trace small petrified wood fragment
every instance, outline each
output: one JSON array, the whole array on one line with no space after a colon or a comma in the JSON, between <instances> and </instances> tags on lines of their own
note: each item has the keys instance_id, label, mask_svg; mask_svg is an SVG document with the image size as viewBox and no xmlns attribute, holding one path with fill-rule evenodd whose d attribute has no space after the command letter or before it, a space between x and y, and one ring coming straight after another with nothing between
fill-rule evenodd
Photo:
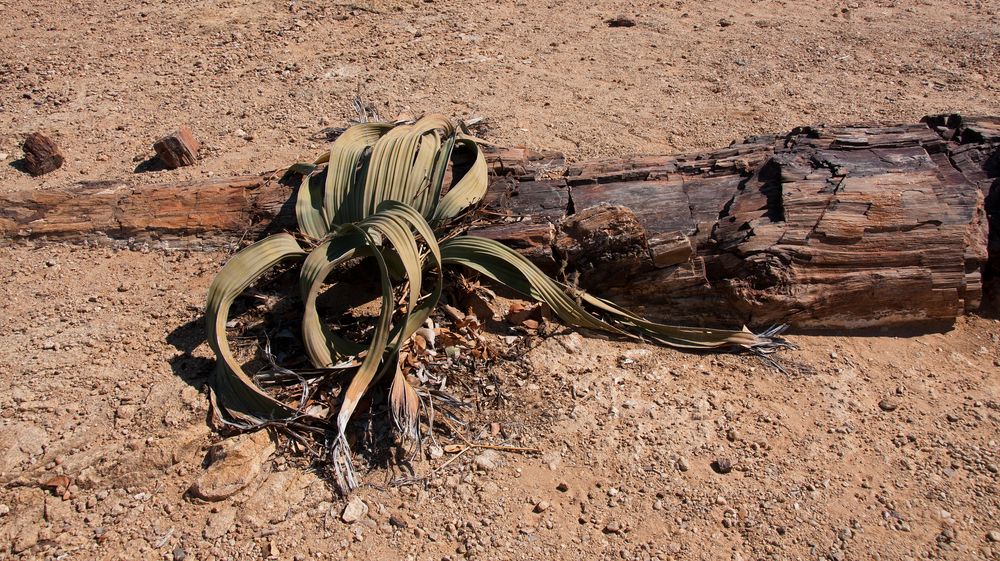
<instances>
[{"instance_id":1,"label":"small petrified wood fragment","mask_svg":"<svg viewBox=\"0 0 1000 561\"><path fill-rule=\"evenodd\" d=\"M174 169L178 167L195 164L200 144L188 126L182 125L178 130L157 140L153 146L158 158L167 169Z\"/></svg>"},{"instance_id":2,"label":"small petrified wood fragment","mask_svg":"<svg viewBox=\"0 0 1000 561\"><path fill-rule=\"evenodd\" d=\"M38 132L28 135L23 144L24 156L24 164L27 171L34 176L39 176L56 170L63 164L64 158L57 145L51 138Z\"/></svg>"}]
</instances>

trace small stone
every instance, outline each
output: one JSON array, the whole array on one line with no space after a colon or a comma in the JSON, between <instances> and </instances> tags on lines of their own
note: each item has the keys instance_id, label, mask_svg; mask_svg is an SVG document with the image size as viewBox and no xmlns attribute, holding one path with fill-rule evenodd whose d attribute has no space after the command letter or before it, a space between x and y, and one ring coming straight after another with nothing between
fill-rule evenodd
<instances>
[{"instance_id":1,"label":"small stone","mask_svg":"<svg viewBox=\"0 0 1000 561\"><path fill-rule=\"evenodd\" d=\"M881 400L878 404L880 409L887 412L891 412L897 409L899 405L898 401L894 399L890 398L886 398Z\"/></svg>"},{"instance_id":2,"label":"small stone","mask_svg":"<svg viewBox=\"0 0 1000 561\"><path fill-rule=\"evenodd\" d=\"M406 520L396 515L390 515L388 522L392 526L398 528L405 528L409 525Z\"/></svg>"},{"instance_id":3,"label":"small stone","mask_svg":"<svg viewBox=\"0 0 1000 561\"><path fill-rule=\"evenodd\" d=\"M682 456L677 459L676 466L677 469L682 472L687 472L690 468L689 462L686 458Z\"/></svg>"},{"instance_id":4,"label":"small stone","mask_svg":"<svg viewBox=\"0 0 1000 561\"><path fill-rule=\"evenodd\" d=\"M474 458L474 464L477 469L484 471L491 471L497 469L499 462L496 452L492 450L486 450Z\"/></svg>"},{"instance_id":5,"label":"small stone","mask_svg":"<svg viewBox=\"0 0 1000 561\"><path fill-rule=\"evenodd\" d=\"M733 442L737 441L739 438L739 433L734 429L729 429L727 432L726 436L728 441Z\"/></svg>"},{"instance_id":6,"label":"small stone","mask_svg":"<svg viewBox=\"0 0 1000 561\"><path fill-rule=\"evenodd\" d=\"M622 530L621 524L617 521L614 520L607 523L602 531L607 534L620 534Z\"/></svg>"},{"instance_id":7,"label":"small stone","mask_svg":"<svg viewBox=\"0 0 1000 561\"><path fill-rule=\"evenodd\" d=\"M630 17L623 15L618 15L614 17L609 19L605 22L608 26L613 28L618 27L632 27L636 25L636 20Z\"/></svg>"},{"instance_id":8,"label":"small stone","mask_svg":"<svg viewBox=\"0 0 1000 561\"><path fill-rule=\"evenodd\" d=\"M186 551L182 547L178 546L173 549L172 553L172 557L173 561L184 561L187 556Z\"/></svg>"},{"instance_id":9,"label":"small stone","mask_svg":"<svg viewBox=\"0 0 1000 561\"><path fill-rule=\"evenodd\" d=\"M58 348L56 343L50 340L46 340L42 345L42 349L45 350L57 350L57 347Z\"/></svg>"},{"instance_id":10,"label":"small stone","mask_svg":"<svg viewBox=\"0 0 1000 561\"><path fill-rule=\"evenodd\" d=\"M987 533L987 538L988 540L995 543L1000 542L1000 530L993 530Z\"/></svg>"},{"instance_id":11,"label":"small stone","mask_svg":"<svg viewBox=\"0 0 1000 561\"><path fill-rule=\"evenodd\" d=\"M540 500L535 504L534 509L534 513L542 513L550 508L550 503L544 500Z\"/></svg>"},{"instance_id":12,"label":"small stone","mask_svg":"<svg viewBox=\"0 0 1000 561\"><path fill-rule=\"evenodd\" d=\"M961 419L958 416L953 413L948 413L946 416L946 420L952 423L957 422Z\"/></svg>"},{"instance_id":13,"label":"small stone","mask_svg":"<svg viewBox=\"0 0 1000 561\"><path fill-rule=\"evenodd\" d=\"M556 339L563 348L568 352L572 354L579 354L584 348L585 343L582 337L577 332L572 332L566 335L561 336Z\"/></svg>"},{"instance_id":14,"label":"small stone","mask_svg":"<svg viewBox=\"0 0 1000 561\"><path fill-rule=\"evenodd\" d=\"M8 157L10 155L6 154L8 153L0 152L0 161L5 161Z\"/></svg>"},{"instance_id":15,"label":"small stone","mask_svg":"<svg viewBox=\"0 0 1000 561\"><path fill-rule=\"evenodd\" d=\"M368 513L368 506L360 497L354 496L349 500L342 513L341 518L345 523L352 524L361 520Z\"/></svg>"},{"instance_id":16,"label":"small stone","mask_svg":"<svg viewBox=\"0 0 1000 561\"><path fill-rule=\"evenodd\" d=\"M725 458L719 458L712 462L711 466L713 470L720 474L727 474L731 472L733 468L732 463L729 459Z\"/></svg>"},{"instance_id":17,"label":"small stone","mask_svg":"<svg viewBox=\"0 0 1000 561\"><path fill-rule=\"evenodd\" d=\"M719 20L719 26L724 28L727 27L734 25L735 22L726 18L723 18Z\"/></svg>"},{"instance_id":18,"label":"small stone","mask_svg":"<svg viewBox=\"0 0 1000 561\"><path fill-rule=\"evenodd\" d=\"M428 447L428 454L431 459L438 459L444 456L444 451L442 447L438 445L432 445Z\"/></svg>"},{"instance_id":19,"label":"small stone","mask_svg":"<svg viewBox=\"0 0 1000 561\"><path fill-rule=\"evenodd\" d=\"M0 516L6 516L10 511L10 509L8 505L0 503Z\"/></svg>"},{"instance_id":20,"label":"small stone","mask_svg":"<svg viewBox=\"0 0 1000 561\"><path fill-rule=\"evenodd\" d=\"M556 489L560 492L566 493L569 489L569 485L565 482L561 482L557 485Z\"/></svg>"}]
</instances>

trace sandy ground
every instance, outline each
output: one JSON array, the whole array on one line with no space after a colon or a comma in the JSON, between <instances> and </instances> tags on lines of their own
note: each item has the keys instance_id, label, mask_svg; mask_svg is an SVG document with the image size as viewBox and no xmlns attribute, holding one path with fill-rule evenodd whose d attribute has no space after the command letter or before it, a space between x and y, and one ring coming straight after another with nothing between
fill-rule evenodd
<instances>
[{"instance_id":1,"label":"sandy ground","mask_svg":"<svg viewBox=\"0 0 1000 561\"><path fill-rule=\"evenodd\" d=\"M685 354L649 346L563 334L533 343L521 362L500 362L486 373L509 399L469 416L474 440L538 448L538 455L476 449L412 464L427 485L393 486L384 466L363 470L368 486L355 493L368 511L352 524L343 522L345 504L322 479L258 438L245 440L247 486L229 499L209 504L185 496L219 438L207 428L204 383L211 363L199 322L205 291L225 254L145 252L21 243L0 248L3 307L0 330L0 559L579 559L1000 559L997 441L1000 437L1000 321L971 317L946 332L903 337L791 336L798 349L781 352L782 372L752 356ZM386 115L431 111L487 117L494 141L563 150L572 158L719 147L738 137L820 122L911 122L930 112L1000 113L1000 5L986 2L695 2L356 2L15 2L0 0L0 190L47 189L76 181L113 178L140 183L261 171L308 158L323 149L313 135L352 116L350 100L359 91ZM188 122L206 145L198 165L174 171L133 173L157 136ZM64 168L36 180L11 167L26 132L52 133L68 155ZM634 27L608 27L604 21L619 14L635 19ZM718 474L711 463L725 459L733 471Z\"/></svg>"}]
</instances>

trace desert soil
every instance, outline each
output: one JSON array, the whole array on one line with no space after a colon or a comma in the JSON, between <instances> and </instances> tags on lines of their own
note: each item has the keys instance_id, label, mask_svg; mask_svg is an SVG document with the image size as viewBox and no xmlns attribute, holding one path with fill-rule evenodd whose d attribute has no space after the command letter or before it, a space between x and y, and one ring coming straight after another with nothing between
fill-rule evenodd
<instances>
[{"instance_id":1,"label":"desert soil","mask_svg":"<svg viewBox=\"0 0 1000 561\"><path fill-rule=\"evenodd\" d=\"M568 332L527 341L523 361L499 362L481 374L506 397L467 415L469 441L539 449L527 454L478 448L413 462L420 484L393 486L398 469L359 461L366 484L347 502L302 461L277 450L265 433L224 441L208 427L205 382L212 365L199 322L206 290L226 254L19 243L0 246L3 304L0 331L0 559L697 559L999 559L1000 321L966 317L944 333L790 336L796 346L775 357L782 369L748 355L697 355ZM736 138L819 122L911 122L935 112L1000 114L1000 4L969 0L818 2L762 0L750 2L450 2L190 1L0 2L0 190L50 189L82 180L117 179L135 184L266 170L309 158L323 149L315 133L352 117L351 99L359 92L387 117L431 111L487 118L492 141L562 150L573 158L716 148ZM155 138L185 122L205 143L198 165L173 171L134 173ZM68 157L62 169L34 179L13 166L25 134L37 129L53 135ZM188 488L211 472L234 494L215 503L192 498ZM605 21L619 14L635 20L632 27L609 27Z\"/></svg>"}]
</instances>

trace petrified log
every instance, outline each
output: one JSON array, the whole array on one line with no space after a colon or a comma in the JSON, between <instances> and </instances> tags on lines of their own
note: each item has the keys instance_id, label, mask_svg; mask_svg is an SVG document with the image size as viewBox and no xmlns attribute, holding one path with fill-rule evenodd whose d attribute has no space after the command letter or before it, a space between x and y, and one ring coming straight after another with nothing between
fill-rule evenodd
<instances>
[{"instance_id":1,"label":"petrified log","mask_svg":"<svg viewBox=\"0 0 1000 561\"><path fill-rule=\"evenodd\" d=\"M893 326L953 320L959 313L979 309L986 281L988 298L997 298L1000 270L1000 118L929 117L923 124L891 127L803 127L783 136L757 136L710 153L587 162L566 166L559 154L521 149L494 150L488 155L493 178L484 211L469 230L508 243L546 270L652 317L675 323L761 326L784 322L802 328ZM131 188L108 183L79 185L65 190L26 192L0 196L0 234L9 237L49 237L77 240L99 236L193 246L215 246L293 226L292 187L277 181L277 172L258 176Z\"/></svg>"},{"instance_id":2,"label":"petrified log","mask_svg":"<svg viewBox=\"0 0 1000 561\"><path fill-rule=\"evenodd\" d=\"M85 182L65 189L23 191L0 195L0 235L15 238L44 238L77 241L107 239L147 241L158 241L165 246L203 247L208 248L222 246L232 237L259 236L275 220L294 223L294 207L287 202L294 190L270 181L272 174L166 183L140 187L130 187L114 181Z\"/></svg>"},{"instance_id":3,"label":"petrified log","mask_svg":"<svg viewBox=\"0 0 1000 561\"><path fill-rule=\"evenodd\" d=\"M166 248L214 249L244 240L253 240L273 231L295 228L294 195L299 178L286 176L283 169L255 175L173 182L142 186L131 186L119 181L86 181L61 189L19 191L0 195L0 238L19 239L48 239L74 242L118 240L154 244ZM563 163L562 154L529 150L522 148L495 150L488 158L493 179L503 176L504 181L531 178Z\"/></svg>"},{"instance_id":4,"label":"petrified log","mask_svg":"<svg viewBox=\"0 0 1000 561\"><path fill-rule=\"evenodd\" d=\"M924 124L893 127L805 127L782 137L760 136L708 154L581 163L568 168L562 178L537 181L512 181L492 192L487 206L519 223L480 226L472 232L508 243L548 269L576 273L581 285L651 317L683 324L745 323L758 326L785 322L801 328L894 326L951 320L964 311L979 310L983 296L983 280L997 284L1000 251L1000 119L965 119L952 116L929 118ZM567 210L563 217L556 211L562 203ZM998 286L986 291L995 300Z\"/></svg>"}]
</instances>

